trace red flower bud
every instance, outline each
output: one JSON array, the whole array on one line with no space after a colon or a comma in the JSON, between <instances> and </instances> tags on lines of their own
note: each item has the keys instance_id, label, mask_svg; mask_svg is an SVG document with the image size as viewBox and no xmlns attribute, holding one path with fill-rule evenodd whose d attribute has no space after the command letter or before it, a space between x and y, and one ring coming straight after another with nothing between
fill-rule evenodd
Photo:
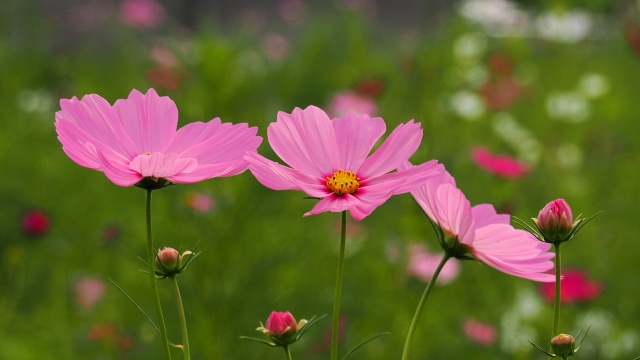
<instances>
[{"instance_id":1,"label":"red flower bud","mask_svg":"<svg viewBox=\"0 0 640 360\"><path fill-rule=\"evenodd\" d=\"M539 212L538 217L534 221L546 241L551 242L561 242L569 239L575 225L573 221L573 216L572 211L567 202L563 199L557 199L549 203Z\"/></svg>"},{"instance_id":2,"label":"red flower bud","mask_svg":"<svg viewBox=\"0 0 640 360\"><path fill-rule=\"evenodd\" d=\"M565 358L568 356L573 355L575 351L575 340L573 336L565 334L561 334L554 337L551 341L551 348L555 355Z\"/></svg>"}]
</instances>

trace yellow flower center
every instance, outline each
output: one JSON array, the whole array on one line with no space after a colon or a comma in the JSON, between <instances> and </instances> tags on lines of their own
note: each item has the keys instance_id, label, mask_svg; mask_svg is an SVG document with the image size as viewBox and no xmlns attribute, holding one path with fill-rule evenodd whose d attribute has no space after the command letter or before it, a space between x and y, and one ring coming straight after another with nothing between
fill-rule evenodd
<instances>
[{"instance_id":1,"label":"yellow flower center","mask_svg":"<svg viewBox=\"0 0 640 360\"><path fill-rule=\"evenodd\" d=\"M346 194L351 194L355 193L358 189L360 185L359 181L361 180L356 174L350 171L339 170L332 175L333 176L328 176L326 184L329 189L335 194L339 196Z\"/></svg>"}]
</instances>

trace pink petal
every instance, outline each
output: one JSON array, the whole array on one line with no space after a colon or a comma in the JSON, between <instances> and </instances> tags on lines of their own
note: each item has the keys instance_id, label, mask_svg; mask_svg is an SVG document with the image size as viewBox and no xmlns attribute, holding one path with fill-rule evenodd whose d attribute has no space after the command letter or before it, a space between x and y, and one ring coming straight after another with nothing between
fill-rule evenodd
<instances>
[{"instance_id":1,"label":"pink petal","mask_svg":"<svg viewBox=\"0 0 640 360\"><path fill-rule=\"evenodd\" d=\"M376 142L385 133L386 127L383 118L371 118L367 115L356 116L352 114L348 114L344 119L338 119L331 121L335 130L339 152L340 160L339 169L351 171L357 171L371 151Z\"/></svg>"},{"instance_id":2,"label":"pink petal","mask_svg":"<svg viewBox=\"0 0 640 360\"><path fill-rule=\"evenodd\" d=\"M308 175L298 170L289 168L265 158L255 152L249 153L245 156L245 160L249 163L249 169L259 182L266 187L275 190L302 190L310 196L314 197L323 198L330 194L326 186L321 180Z\"/></svg>"},{"instance_id":3,"label":"pink petal","mask_svg":"<svg viewBox=\"0 0 640 360\"><path fill-rule=\"evenodd\" d=\"M270 124L267 131L269 142L277 155L291 167L313 176L327 176L338 170L339 164L338 147L334 128L325 112L316 107L310 106L303 110L295 108L291 115L283 112L278 113L277 122Z\"/></svg>"},{"instance_id":4,"label":"pink petal","mask_svg":"<svg viewBox=\"0 0 640 360\"><path fill-rule=\"evenodd\" d=\"M136 146L138 155L148 152L164 152L171 143L176 131L178 120L178 111L174 102L168 97L159 97L154 89L149 89L147 93L143 94L136 90L131 91L128 98L117 100L113 107L127 133Z\"/></svg>"},{"instance_id":5,"label":"pink petal","mask_svg":"<svg viewBox=\"0 0 640 360\"><path fill-rule=\"evenodd\" d=\"M84 96L81 101L74 97L70 100L62 99L60 102L61 110L56 113L56 128L65 146L71 146L70 141L75 141L80 139L83 143L89 142L93 143L98 147L97 143L103 144L104 147L108 147L128 158L131 158L138 154L135 145L126 133L117 115L107 101L95 94ZM74 137L82 133L81 137ZM97 157L93 160L97 162ZM74 131L73 135L70 131Z\"/></svg>"},{"instance_id":6,"label":"pink petal","mask_svg":"<svg viewBox=\"0 0 640 360\"><path fill-rule=\"evenodd\" d=\"M394 194L400 194L412 191L425 184L430 179L437 177L445 171L443 165L438 163L437 160L432 160L405 170L400 170L397 172L391 174L396 174L396 176L404 177L405 181L402 185L394 190Z\"/></svg>"},{"instance_id":7,"label":"pink petal","mask_svg":"<svg viewBox=\"0 0 640 360\"><path fill-rule=\"evenodd\" d=\"M498 214L492 204L480 204L473 207L473 215L477 228L479 228L491 224L510 224L511 217L507 214Z\"/></svg>"},{"instance_id":8,"label":"pink petal","mask_svg":"<svg viewBox=\"0 0 640 360\"><path fill-rule=\"evenodd\" d=\"M109 180L110 180L117 185L122 186L130 186L134 185L144 177L138 172L130 169L128 160L122 158L118 159L114 157L108 157L98 151L98 156L102 169Z\"/></svg>"},{"instance_id":9,"label":"pink petal","mask_svg":"<svg viewBox=\"0 0 640 360\"><path fill-rule=\"evenodd\" d=\"M308 212L304 214L305 217L310 215L314 215L329 211L332 212L340 212L348 210L359 203L359 200L353 196L349 194L345 194L344 196L336 196L332 194L332 195L327 196L321 200Z\"/></svg>"},{"instance_id":10,"label":"pink petal","mask_svg":"<svg viewBox=\"0 0 640 360\"><path fill-rule=\"evenodd\" d=\"M367 158L357 172L360 177L364 179L371 178L387 173L401 166L415 152L421 141L422 137L422 131L420 128L420 123L414 123L412 119L406 124L400 124L373 154Z\"/></svg>"},{"instance_id":11,"label":"pink petal","mask_svg":"<svg viewBox=\"0 0 640 360\"><path fill-rule=\"evenodd\" d=\"M158 152L156 152L149 155L143 154L133 159L129 165L130 169L139 173L144 177L167 178L183 173L188 173L193 171L197 168L198 164L196 160L192 158L181 158L175 154L165 154Z\"/></svg>"},{"instance_id":12,"label":"pink petal","mask_svg":"<svg viewBox=\"0 0 640 360\"><path fill-rule=\"evenodd\" d=\"M242 124L221 123L220 119L216 118L206 123L200 122L196 122L188 124L178 130L172 143L166 151L168 153L175 153L183 157L188 157L197 159L199 164L213 164L234 162L243 158L248 151L256 151L262 141L261 137L256 136L257 132L257 127L249 128L247 124L241 123Z\"/></svg>"}]
</instances>

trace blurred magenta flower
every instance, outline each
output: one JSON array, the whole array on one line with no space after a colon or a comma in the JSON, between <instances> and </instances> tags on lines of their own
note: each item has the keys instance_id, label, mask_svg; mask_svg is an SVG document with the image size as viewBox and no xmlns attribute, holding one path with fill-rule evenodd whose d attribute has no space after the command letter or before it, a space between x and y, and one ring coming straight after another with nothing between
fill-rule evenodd
<instances>
[{"instance_id":1,"label":"blurred magenta flower","mask_svg":"<svg viewBox=\"0 0 640 360\"><path fill-rule=\"evenodd\" d=\"M557 199L548 203L539 213L537 218L533 220L545 240L552 243L566 241L572 232L575 225L571 208L567 202L563 199Z\"/></svg>"},{"instance_id":2,"label":"blurred magenta flower","mask_svg":"<svg viewBox=\"0 0 640 360\"><path fill-rule=\"evenodd\" d=\"M288 52L290 47L289 42L286 37L278 33L270 33L265 36L263 43L263 50L267 58L273 61L278 62L284 59Z\"/></svg>"},{"instance_id":3,"label":"blurred magenta flower","mask_svg":"<svg viewBox=\"0 0 640 360\"><path fill-rule=\"evenodd\" d=\"M25 212L22 216L21 221L21 228L23 233L30 237L39 237L47 234L50 230L51 222L49 215L46 211L39 209L30 209Z\"/></svg>"},{"instance_id":4,"label":"blurred magenta flower","mask_svg":"<svg viewBox=\"0 0 640 360\"><path fill-rule=\"evenodd\" d=\"M466 336L472 341L482 346L489 346L493 344L497 339L497 332L494 326L491 325L491 324L480 322L474 319L467 319L463 325L463 330Z\"/></svg>"},{"instance_id":5,"label":"blurred magenta flower","mask_svg":"<svg viewBox=\"0 0 640 360\"><path fill-rule=\"evenodd\" d=\"M480 168L493 175L510 179L516 179L528 174L530 170L530 165L506 155L496 155L491 153L484 147L475 147L471 152L471 158Z\"/></svg>"},{"instance_id":6,"label":"blurred magenta flower","mask_svg":"<svg viewBox=\"0 0 640 360\"><path fill-rule=\"evenodd\" d=\"M593 299L601 294L604 289L602 282L591 279L586 270L578 269L570 269L562 272L561 288L560 293L560 302L566 304L586 302ZM543 299L553 304L555 297L555 285L552 283L545 283L540 285L540 293Z\"/></svg>"},{"instance_id":7,"label":"blurred magenta flower","mask_svg":"<svg viewBox=\"0 0 640 360\"><path fill-rule=\"evenodd\" d=\"M157 28L165 22L166 12L162 4L155 0L124 0L120 5L120 12L122 21L127 25L132 27L147 28Z\"/></svg>"},{"instance_id":8,"label":"blurred magenta flower","mask_svg":"<svg viewBox=\"0 0 640 360\"><path fill-rule=\"evenodd\" d=\"M412 244L409 249L409 259L407 267L407 270L410 275L418 277L422 281L427 282L432 278L444 254L439 254L431 253L424 244ZM456 259L450 259L444 266L436 280L439 283L443 285L451 282L457 277L460 271L460 265Z\"/></svg>"},{"instance_id":9,"label":"blurred magenta flower","mask_svg":"<svg viewBox=\"0 0 640 360\"><path fill-rule=\"evenodd\" d=\"M374 116L378 113L378 108L374 98L370 96L352 91L346 91L334 94L328 106L328 112L331 117L338 118L342 118L351 113L355 115L361 115L366 114L370 116Z\"/></svg>"},{"instance_id":10,"label":"blurred magenta flower","mask_svg":"<svg viewBox=\"0 0 640 360\"><path fill-rule=\"evenodd\" d=\"M216 201L208 194L200 192L190 192L185 195L185 202L188 207L196 213L203 214L209 213L216 208Z\"/></svg>"},{"instance_id":11,"label":"blurred magenta flower","mask_svg":"<svg viewBox=\"0 0 640 360\"><path fill-rule=\"evenodd\" d=\"M417 202L432 222L441 229L440 240L442 247L452 256L458 258L466 258L470 255L504 273L537 281L550 282L556 281L554 275L546 272L554 268L554 264L551 260L555 254L548 252L552 244L540 242L530 232L514 228L510 224L510 216L506 214L498 214L491 204L482 204L472 207L462 191L458 189L452 176L444 169L441 175L428 180L426 184L411 192ZM401 169L411 168L410 164L406 163Z\"/></svg>"},{"instance_id":12,"label":"blurred magenta flower","mask_svg":"<svg viewBox=\"0 0 640 360\"><path fill-rule=\"evenodd\" d=\"M93 307L103 296L105 292L106 287L103 281L97 278L91 277L86 277L79 280L74 284L75 296L76 303L81 307L87 309Z\"/></svg>"},{"instance_id":13,"label":"blurred magenta flower","mask_svg":"<svg viewBox=\"0 0 640 360\"><path fill-rule=\"evenodd\" d=\"M439 173L441 166L435 159L414 168L389 173L404 162L415 152L422 138L421 124L410 121L397 127L372 155L367 156L386 128L383 118L371 118L367 115L348 115L343 119L330 120L325 112L313 105L303 110L297 108L290 114L278 112L277 122L270 124L267 131L269 142L277 155L292 167L287 167L267 159L255 153L248 153L245 158L249 161L249 168L258 181L268 188L276 190L302 190L311 197L321 199L305 216L318 214L327 211L336 212L349 211L354 219L362 220L393 195L408 192L423 184L427 179Z\"/></svg>"},{"instance_id":14,"label":"blurred magenta flower","mask_svg":"<svg viewBox=\"0 0 640 360\"><path fill-rule=\"evenodd\" d=\"M174 102L169 97L160 97L153 88L144 94L134 89L127 99L120 99L112 106L97 94L86 95L80 101L76 98L60 100L61 110L56 113L55 127L66 154L79 165L103 172L114 183L121 186L139 185L145 187L156 182L160 188L164 183L192 183L212 178L236 175L247 169L247 163L243 157L246 152L256 151L263 138L256 136L257 128L249 128L246 123L238 124L222 123L218 117L206 123L196 122L188 124L176 131L178 120L178 111Z\"/></svg>"}]
</instances>

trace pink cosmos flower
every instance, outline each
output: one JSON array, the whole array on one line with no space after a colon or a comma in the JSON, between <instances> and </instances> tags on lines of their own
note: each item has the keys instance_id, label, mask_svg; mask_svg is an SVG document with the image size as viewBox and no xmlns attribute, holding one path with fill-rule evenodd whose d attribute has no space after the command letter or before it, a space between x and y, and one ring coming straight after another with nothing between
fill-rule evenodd
<instances>
[{"instance_id":1,"label":"pink cosmos flower","mask_svg":"<svg viewBox=\"0 0 640 360\"><path fill-rule=\"evenodd\" d=\"M413 244L409 250L409 261L407 267L407 272L411 275L418 277L421 281L428 282L432 278L444 254L437 254L430 252L424 244ZM457 277L460 271L460 265L456 259L451 259L445 264L436 280L437 283L444 285L449 283Z\"/></svg>"},{"instance_id":2,"label":"pink cosmos flower","mask_svg":"<svg viewBox=\"0 0 640 360\"><path fill-rule=\"evenodd\" d=\"M120 11L123 22L127 25L132 27L149 28L156 28L163 24L165 20L166 14L164 7L160 3L155 0L124 0L120 6Z\"/></svg>"},{"instance_id":3,"label":"pink cosmos flower","mask_svg":"<svg viewBox=\"0 0 640 360\"><path fill-rule=\"evenodd\" d=\"M103 296L105 292L106 288L104 282L97 278L90 277L86 277L79 280L74 284L75 296L76 302L83 308L87 309L93 307Z\"/></svg>"},{"instance_id":4,"label":"pink cosmos flower","mask_svg":"<svg viewBox=\"0 0 640 360\"><path fill-rule=\"evenodd\" d=\"M218 117L206 123L196 122L188 124L177 131L178 113L175 103L167 97L161 97L151 88L145 95L134 89L127 99L117 100L113 106L97 94L86 95L80 101L76 98L60 100L61 111L56 112L55 127L66 154L79 165L103 172L114 183L121 186L131 186L146 178L157 182L161 179L174 183L192 183L211 178L236 175L247 169L247 163L243 157L247 151L256 151L263 138L256 136L257 128L249 128L247 124L222 123Z\"/></svg>"},{"instance_id":5,"label":"pink cosmos flower","mask_svg":"<svg viewBox=\"0 0 640 360\"><path fill-rule=\"evenodd\" d=\"M329 105L329 113L332 117L341 118L350 113L357 115L366 114L370 116L375 116L379 110L374 99L370 96L351 91L344 92L336 93L333 97Z\"/></svg>"},{"instance_id":6,"label":"pink cosmos flower","mask_svg":"<svg viewBox=\"0 0 640 360\"><path fill-rule=\"evenodd\" d=\"M472 207L462 191L458 189L452 176L445 169L440 175L427 181L426 184L411 192L417 202L434 224L438 225L444 234L443 244L454 256L464 258L467 254L505 273L537 281L548 282L556 281L554 275L547 273L554 265L551 260L555 254L548 252L552 244L540 242L529 232L513 228L510 224L510 215L498 214L491 204L482 204ZM412 165L407 162L400 169L409 169Z\"/></svg>"},{"instance_id":7,"label":"pink cosmos flower","mask_svg":"<svg viewBox=\"0 0 640 360\"><path fill-rule=\"evenodd\" d=\"M568 203L563 199L557 199L548 203L539 213L537 218L533 220L547 242L563 241L567 240L573 229L578 224L574 222L572 211Z\"/></svg>"},{"instance_id":8,"label":"pink cosmos flower","mask_svg":"<svg viewBox=\"0 0 640 360\"><path fill-rule=\"evenodd\" d=\"M469 339L478 344L482 346L489 346L493 344L497 339L497 332L494 326L490 324L480 322L474 319L469 319L464 322L463 326L463 330L465 334Z\"/></svg>"},{"instance_id":9,"label":"pink cosmos flower","mask_svg":"<svg viewBox=\"0 0 640 360\"><path fill-rule=\"evenodd\" d=\"M570 269L562 272L563 277L561 281L561 294L560 301L565 304L586 302L595 298L603 291L604 287L601 281L593 281L585 270L577 269ZM540 288L540 292L544 300L552 303L555 298L555 285L552 283L543 283Z\"/></svg>"},{"instance_id":10,"label":"pink cosmos flower","mask_svg":"<svg viewBox=\"0 0 640 360\"><path fill-rule=\"evenodd\" d=\"M276 122L268 126L268 139L275 153L291 167L287 167L267 159L253 152L246 155L251 173L265 186L275 190L301 190L310 196L321 200L304 216L317 214L328 211L335 212L349 211L354 219L361 220L393 195L411 191L439 172L442 166L433 160L411 169L389 173L413 155L423 137L420 125L412 120L397 127L373 154L367 156L376 142L385 131L386 127L382 118L371 118L367 115L348 115L343 119L330 120L326 113L317 107L310 106L304 110L297 108L290 114L279 112Z\"/></svg>"}]
</instances>

